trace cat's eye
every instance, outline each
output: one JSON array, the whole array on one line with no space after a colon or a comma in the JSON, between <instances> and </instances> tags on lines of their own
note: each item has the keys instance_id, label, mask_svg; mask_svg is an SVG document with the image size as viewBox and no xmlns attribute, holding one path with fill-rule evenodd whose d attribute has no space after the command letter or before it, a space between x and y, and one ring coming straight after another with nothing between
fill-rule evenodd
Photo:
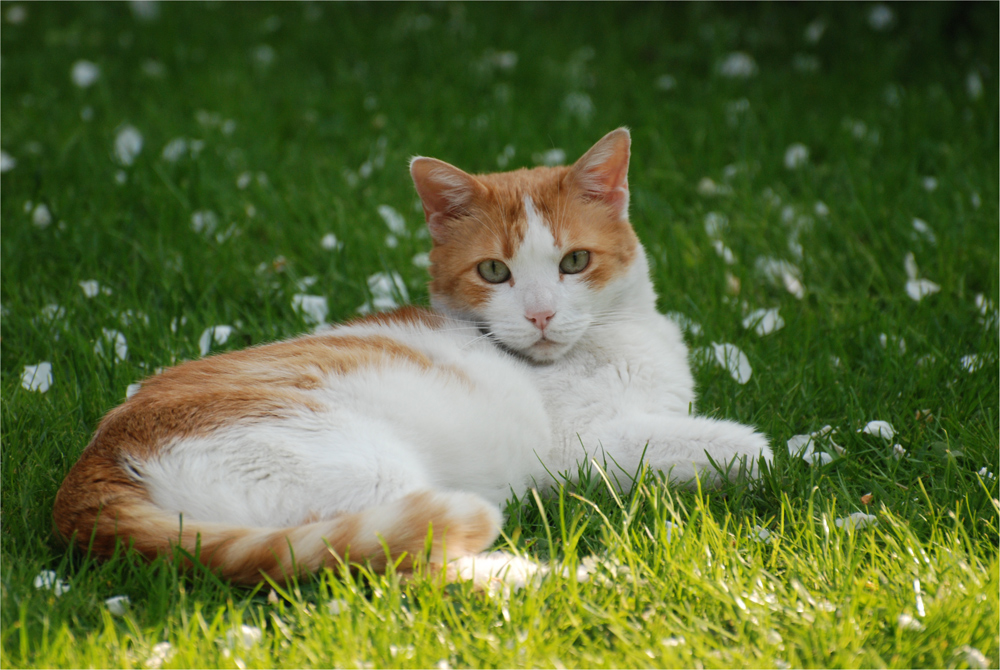
<instances>
[{"instance_id":1,"label":"cat's eye","mask_svg":"<svg viewBox=\"0 0 1000 670\"><path fill-rule=\"evenodd\" d=\"M498 260L492 259L480 262L477 268L480 275L483 279L490 283L498 284L507 281L511 275L509 268L502 262Z\"/></svg>"},{"instance_id":2,"label":"cat's eye","mask_svg":"<svg viewBox=\"0 0 1000 670\"><path fill-rule=\"evenodd\" d=\"M590 258L589 252L585 250L577 250L569 253L562 259L559 266L562 273L567 274L575 274L580 272L588 266Z\"/></svg>"}]
</instances>

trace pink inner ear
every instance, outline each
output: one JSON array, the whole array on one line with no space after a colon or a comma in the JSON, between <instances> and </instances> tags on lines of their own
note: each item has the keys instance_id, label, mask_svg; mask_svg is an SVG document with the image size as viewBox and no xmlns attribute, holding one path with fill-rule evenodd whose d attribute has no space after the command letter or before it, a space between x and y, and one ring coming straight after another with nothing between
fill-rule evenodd
<instances>
[{"instance_id":1,"label":"pink inner ear","mask_svg":"<svg viewBox=\"0 0 1000 670\"><path fill-rule=\"evenodd\" d=\"M464 210L477 191L481 187L474 177L457 168L437 159L418 157L412 160L410 166L411 176L423 206L428 227L433 237L438 238L444 234L445 225L449 219Z\"/></svg>"},{"instance_id":2,"label":"pink inner ear","mask_svg":"<svg viewBox=\"0 0 1000 670\"><path fill-rule=\"evenodd\" d=\"M579 159L573 168L573 174L578 185L590 197L619 206L628 206L628 189L627 176L630 153L630 136L626 129L618 129L608 134Z\"/></svg>"}]
</instances>

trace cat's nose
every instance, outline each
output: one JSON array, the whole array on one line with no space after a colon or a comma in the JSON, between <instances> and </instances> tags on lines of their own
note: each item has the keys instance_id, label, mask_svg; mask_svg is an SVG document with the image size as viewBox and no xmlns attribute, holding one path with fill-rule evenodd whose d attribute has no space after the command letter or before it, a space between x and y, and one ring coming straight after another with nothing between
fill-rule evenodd
<instances>
[{"instance_id":1,"label":"cat's nose","mask_svg":"<svg viewBox=\"0 0 1000 670\"><path fill-rule=\"evenodd\" d=\"M544 330L554 316L554 312L550 310L543 310L538 311L528 312L524 316L540 330Z\"/></svg>"}]
</instances>

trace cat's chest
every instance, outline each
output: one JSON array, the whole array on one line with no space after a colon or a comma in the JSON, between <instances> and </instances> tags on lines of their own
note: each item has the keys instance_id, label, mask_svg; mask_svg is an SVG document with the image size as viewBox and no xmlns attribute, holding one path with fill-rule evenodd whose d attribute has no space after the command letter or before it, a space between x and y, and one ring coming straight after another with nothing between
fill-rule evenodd
<instances>
[{"instance_id":1,"label":"cat's chest","mask_svg":"<svg viewBox=\"0 0 1000 670\"><path fill-rule=\"evenodd\" d=\"M561 360L549 366L538 366L534 371L541 392L554 419L578 423L620 414L624 411L667 412L686 412L693 399L693 382L687 360L687 351L679 334L671 330L672 323L664 327L656 320L649 323L631 325L583 342Z\"/></svg>"}]
</instances>

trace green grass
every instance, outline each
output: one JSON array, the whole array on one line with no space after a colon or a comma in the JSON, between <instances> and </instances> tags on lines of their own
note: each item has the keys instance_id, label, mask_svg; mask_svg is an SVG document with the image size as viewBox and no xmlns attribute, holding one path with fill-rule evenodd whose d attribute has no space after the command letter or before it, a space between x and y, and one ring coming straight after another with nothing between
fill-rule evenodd
<instances>
[{"instance_id":1,"label":"green grass","mask_svg":"<svg viewBox=\"0 0 1000 670\"><path fill-rule=\"evenodd\" d=\"M21 24L3 2L0 146L17 164L2 176L0 269L2 410L1 665L8 667L142 667L160 641L173 645L164 667L221 666L955 667L998 662L998 481L977 472L999 473L998 324L977 309L976 295L999 303L997 4L892 5L896 21L883 33L869 27L871 5L165 4L153 22L137 20L127 4L28 4ZM296 292L327 296L331 321L349 318L368 298L367 277L397 270L415 303L426 303L425 274L411 259L430 247L405 165L412 154L436 156L472 171L494 171L509 144L509 168L534 165L533 155L561 147L570 161L620 124L632 128L632 221L649 252L662 310L682 312L702 327L689 341L694 350L729 341L747 353L754 376L741 386L721 367L696 357L701 412L752 423L771 436L778 459L757 485L735 482L702 493L669 489L645 472L624 497L612 494L597 471L550 497L511 502L504 545L556 564L555 573L529 588L492 596L423 576L321 574L274 595L230 586L205 573L180 574L165 560L149 565L129 554L104 563L64 550L50 534L53 496L102 414L125 398L125 388L161 366L199 356L200 333L217 323L236 326L221 351L290 336L310 327L291 305ZM820 467L787 455L786 440L831 425L845 454ZM784 258L801 268L804 299L766 281L754 266L758 257ZM747 310L778 306L785 328L762 338L740 324ZM941 290L916 303L904 291L906 253ZM760 71L749 79L724 79L716 67L733 50L751 53ZM145 139L133 165L119 165L113 147L117 131L128 123ZM736 257L730 267L715 253L703 225L710 211L729 220L722 239ZM390 247L377 207L386 203L404 215L410 232ZM94 352L103 329L123 332L128 358L114 362ZM46 394L22 388L22 370L51 361L54 381ZM101 76L89 89L74 86L69 71L81 58L98 64ZM248 648L227 644L227 633L243 623L261 628L264 637ZM41 569L52 569L72 587L59 597L32 584ZM160 154L178 136L205 144L171 163ZM214 212L224 239L191 229L194 212ZM877 524L848 531L833 522L858 510L877 516ZM898 431L892 443L856 431L877 418ZM797 141L810 149L805 166L786 169L784 152ZM118 594L131 597L127 616L113 617L103 601ZM585 582L571 576L592 555L603 565ZM35 226L30 210L43 202L52 215L49 227ZM723 195L703 196L697 186L706 177L725 187ZM96 280L111 293L85 298L81 280ZM815 45L803 33L817 18L827 27ZM913 232L914 217L929 223L935 242ZM320 246L328 232L344 243L339 251ZM799 260L787 245L793 228L803 252ZM983 365L972 373L960 361L973 353ZM657 86L663 74L675 78L672 91ZM64 311L53 319L42 314L53 303Z\"/></svg>"}]
</instances>

